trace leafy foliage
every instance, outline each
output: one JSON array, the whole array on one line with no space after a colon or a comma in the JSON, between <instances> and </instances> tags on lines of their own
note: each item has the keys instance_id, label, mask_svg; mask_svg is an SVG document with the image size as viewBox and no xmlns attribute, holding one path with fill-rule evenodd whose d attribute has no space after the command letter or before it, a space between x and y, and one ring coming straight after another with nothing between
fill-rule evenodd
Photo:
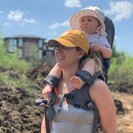
<instances>
[{"instance_id":1,"label":"leafy foliage","mask_svg":"<svg viewBox=\"0 0 133 133\"><path fill-rule=\"evenodd\" d=\"M38 49L36 47L32 47L30 51L30 56L29 63L32 64L30 65L35 67L36 66L41 62L39 58L38 57Z\"/></svg>"},{"instance_id":2,"label":"leafy foliage","mask_svg":"<svg viewBox=\"0 0 133 133\"><path fill-rule=\"evenodd\" d=\"M28 86L32 86L31 85L30 81L26 75L26 73L30 70L31 70L36 66L40 64L40 62L38 58L37 59L36 49L32 49L30 54L31 58L28 62L24 60L20 60L18 57L17 51L15 54L7 52L2 39L0 39L0 85L5 85L19 87L28 88ZM109 70L109 81L117 83L132 83L133 79L133 57L132 57L127 54L123 52L118 52L114 46L113 49L113 56L111 62L111 66ZM39 76L41 75L37 75L36 80L38 82L40 81L42 77ZM38 87L40 86L36 85L36 89L40 88ZM34 81L32 81L32 84L34 84Z\"/></svg>"},{"instance_id":3,"label":"leafy foliage","mask_svg":"<svg viewBox=\"0 0 133 133\"><path fill-rule=\"evenodd\" d=\"M18 87L23 86L23 87L27 85L29 81L28 80L25 74L30 68L31 67L29 63L24 60L20 60L18 57L17 51L16 53L11 53L7 52L6 46L5 48L2 38L1 40L0 38L0 71L1 69L0 74L0 85L11 86L16 86L14 87L20 86Z\"/></svg>"},{"instance_id":4,"label":"leafy foliage","mask_svg":"<svg viewBox=\"0 0 133 133\"><path fill-rule=\"evenodd\" d=\"M109 80L110 80L117 83L127 83L131 84L133 80L133 57L123 52L117 52L115 48L113 50L113 56L111 62L111 66L109 72Z\"/></svg>"},{"instance_id":5,"label":"leafy foliage","mask_svg":"<svg viewBox=\"0 0 133 133\"><path fill-rule=\"evenodd\" d=\"M24 60L20 60L18 57L17 51L16 53L10 53L6 51L6 47L5 47L3 42L1 38L0 43L0 67L7 69L12 69L17 71L20 72L24 73L25 72L30 68L30 65Z\"/></svg>"}]
</instances>

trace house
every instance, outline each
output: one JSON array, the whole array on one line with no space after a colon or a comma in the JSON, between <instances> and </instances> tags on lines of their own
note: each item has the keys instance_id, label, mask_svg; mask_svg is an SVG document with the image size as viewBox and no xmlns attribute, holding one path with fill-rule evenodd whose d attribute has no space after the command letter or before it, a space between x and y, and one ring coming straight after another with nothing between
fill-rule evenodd
<instances>
[{"instance_id":1,"label":"house","mask_svg":"<svg viewBox=\"0 0 133 133\"><path fill-rule=\"evenodd\" d=\"M54 49L47 46L46 41L46 39L34 36L25 36L17 35L19 36L5 37L4 39L6 46L7 44L8 52L16 52L16 50L18 50L18 54L19 58L26 59L28 60L30 57L33 50L36 50L37 52L38 58L45 62L46 62L51 65L54 65L55 63Z\"/></svg>"}]
</instances>

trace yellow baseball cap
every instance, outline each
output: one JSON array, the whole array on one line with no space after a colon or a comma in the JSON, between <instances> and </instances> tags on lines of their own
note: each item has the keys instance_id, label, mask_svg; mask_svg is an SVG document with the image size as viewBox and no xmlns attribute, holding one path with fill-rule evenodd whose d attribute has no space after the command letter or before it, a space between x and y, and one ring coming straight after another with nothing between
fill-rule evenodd
<instances>
[{"instance_id":1,"label":"yellow baseball cap","mask_svg":"<svg viewBox=\"0 0 133 133\"><path fill-rule=\"evenodd\" d=\"M55 47L57 44L57 42L64 46L69 47L79 47L87 54L89 50L89 43L87 38L84 33L78 30L69 30L65 31L63 34L62 33L60 37L53 39L49 40L48 42L48 46L51 47Z\"/></svg>"}]
</instances>

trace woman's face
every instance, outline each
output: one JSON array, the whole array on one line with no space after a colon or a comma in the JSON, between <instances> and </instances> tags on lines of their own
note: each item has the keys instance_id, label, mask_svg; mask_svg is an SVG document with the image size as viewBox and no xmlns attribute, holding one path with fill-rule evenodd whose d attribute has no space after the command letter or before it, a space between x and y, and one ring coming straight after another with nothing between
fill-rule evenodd
<instances>
[{"instance_id":1,"label":"woman's face","mask_svg":"<svg viewBox=\"0 0 133 133\"><path fill-rule=\"evenodd\" d=\"M100 25L100 23L98 19L92 16L84 16L79 19L79 24L80 30L85 32L86 33L92 34L96 32L97 29Z\"/></svg>"},{"instance_id":2,"label":"woman's face","mask_svg":"<svg viewBox=\"0 0 133 133\"><path fill-rule=\"evenodd\" d=\"M62 45L59 45L55 47L55 51L56 61L60 67L64 68L68 67L66 68L76 65L78 65L80 59L84 54L83 50L79 50L81 51L77 50L74 46L74 48L68 47L66 47Z\"/></svg>"}]
</instances>

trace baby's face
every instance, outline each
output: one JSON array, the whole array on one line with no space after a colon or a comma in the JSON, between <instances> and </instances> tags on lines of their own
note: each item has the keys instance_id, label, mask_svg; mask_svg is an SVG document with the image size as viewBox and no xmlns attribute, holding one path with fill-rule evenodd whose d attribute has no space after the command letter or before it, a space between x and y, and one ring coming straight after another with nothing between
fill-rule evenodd
<instances>
[{"instance_id":1,"label":"baby's face","mask_svg":"<svg viewBox=\"0 0 133 133\"><path fill-rule=\"evenodd\" d=\"M96 33L97 28L101 25L99 20L96 18L92 16L84 16L79 19L79 24L80 30L85 31L83 32L91 34Z\"/></svg>"}]
</instances>

